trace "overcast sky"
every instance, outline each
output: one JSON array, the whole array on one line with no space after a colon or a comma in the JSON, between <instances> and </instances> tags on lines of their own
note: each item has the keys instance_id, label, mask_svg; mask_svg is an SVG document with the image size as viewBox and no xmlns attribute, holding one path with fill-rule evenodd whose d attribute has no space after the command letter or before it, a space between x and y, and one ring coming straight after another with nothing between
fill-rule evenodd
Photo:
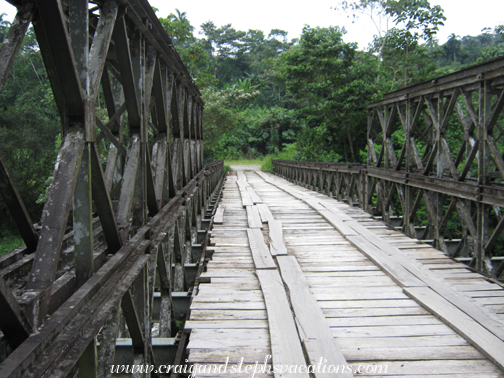
<instances>
[{"instance_id":1,"label":"overcast sky","mask_svg":"<svg viewBox=\"0 0 504 378\"><path fill-rule=\"evenodd\" d=\"M343 26L347 29L346 42L358 42L359 48L364 49L372 39L376 29L367 16L362 16L353 23L346 16L330 8L338 4L339 0L313 0L297 4L293 2L274 0L257 0L250 2L227 0L150 0L151 5L159 9L158 16L165 17L170 13L175 13L176 8L187 13L187 18L196 29L197 34L200 30L199 26L210 19L218 27L228 23L232 24L235 29L241 30L256 29L263 30L267 37L271 29L281 29L289 32L289 39L298 38L305 24L312 26ZM504 0L430 0L431 5L440 5L443 9L447 20L438 33L438 39L441 44L446 42L448 36L453 33L460 36L471 35L478 35L485 26L493 29L496 25L504 24ZM0 13L8 13L7 19L12 21L16 9L4 1L0 0Z\"/></svg>"}]
</instances>

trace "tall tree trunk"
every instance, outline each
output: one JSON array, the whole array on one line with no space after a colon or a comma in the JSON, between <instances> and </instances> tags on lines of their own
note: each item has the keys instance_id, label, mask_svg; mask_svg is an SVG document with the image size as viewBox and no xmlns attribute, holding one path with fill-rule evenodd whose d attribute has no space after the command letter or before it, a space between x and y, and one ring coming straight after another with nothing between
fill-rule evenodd
<instances>
[{"instance_id":1,"label":"tall tree trunk","mask_svg":"<svg viewBox=\"0 0 504 378\"><path fill-rule=\"evenodd\" d=\"M410 43L406 42L406 50L405 54L404 69L404 86L407 86L407 68L408 52L409 44Z\"/></svg>"},{"instance_id":2,"label":"tall tree trunk","mask_svg":"<svg viewBox=\"0 0 504 378\"><path fill-rule=\"evenodd\" d=\"M350 148L351 157L353 162L355 162L356 161L355 156L352 140L351 136L351 132L349 124L347 124L345 128L346 128L347 133L348 141Z\"/></svg>"}]
</instances>

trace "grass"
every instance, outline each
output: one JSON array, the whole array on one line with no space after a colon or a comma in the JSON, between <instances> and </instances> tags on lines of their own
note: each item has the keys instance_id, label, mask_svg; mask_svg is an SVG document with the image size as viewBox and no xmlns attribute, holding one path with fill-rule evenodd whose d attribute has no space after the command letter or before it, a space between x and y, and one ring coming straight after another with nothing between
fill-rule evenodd
<instances>
[{"instance_id":1,"label":"grass","mask_svg":"<svg viewBox=\"0 0 504 378\"><path fill-rule=\"evenodd\" d=\"M15 249L20 247L24 245L24 242L21 237L15 236L10 236L6 237L0 238L0 256L2 256L10 252Z\"/></svg>"},{"instance_id":2,"label":"grass","mask_svg":"<svg viewBox=\"0 0 504 378\"><path fill-rule=\"evenodd\" d=\"M262 165L263 161L263 160L256 159L254 160L249 160L244 159L240 160L225 160L224 164L229 166L234 165L251 166L255 165L258 166Z\"/></svg>"},{"instance_id":3,"label":"grass","mask_svg":"<svg viewBox=\"0 0 504 378\"><path fill-rule=\"evenodd\" d=\"M272 158L271 156L267 156L264 160L261 165L261 171L273 173L274 172L274 168L272 162Z\"/></svg>"}]
</instances>

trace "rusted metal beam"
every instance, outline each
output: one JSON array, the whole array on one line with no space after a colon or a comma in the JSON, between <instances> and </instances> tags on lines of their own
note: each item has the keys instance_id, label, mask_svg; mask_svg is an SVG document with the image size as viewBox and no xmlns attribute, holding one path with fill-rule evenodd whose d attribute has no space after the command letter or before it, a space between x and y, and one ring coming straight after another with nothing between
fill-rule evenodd
<instances>
[{"instance_id":1,"label":"rusted metal beam","mask_svg":"<svg viewBox=\"0 0 504 378\"><path fill-rule=\"evenodd\" d=\"M27 247L28 251L35 251L38 244L38 237L32 222L21 197L8 170L1 153L0 154L0 193L6 204Z\"/></svg>"},{"instance_id":2,"label":"rusted metal beam","mask_svg":"<svg viewBox=\"0 0 504 378\"><path fill-rule=\"evenodd\" d=\"M0 316L0 329L7 339L12 348L15 349L25 341L32 332L31 328L9 288L2 277L0 277L0 307L2 310L2 316Z\"/></svg>"},{"instance_id":3,"label":"rusted metal beam","mask_svg":"<svg viewBox=\"0 0 504 378\"><path fill-rule=\"evenodd\" d=\"M90 153L91 155L92 180L93 199L96 205L97 211L100 218L100 223L104 231L105 239L106 239L109 253L114 253L122 247L123 243L121 238L110 198L105 184L104 175L100 161L99 155L96 144L92 144Z\"/></svg>"},{"instance_id":4,"label":"rusted metal beam","mask_svg":"<svg viewBox=\"0 0 504 378\"><path fill-rule=\"evenodd\" d=\"M128 113L128 122L135 127L139 127L141 122L140 119L140 110L139 99L136 87L136 81L133 73L133 69L128 37L127 35L126 22L124 17L120 17L116 19L113 35L121 76L121 81L125 95L126 102Z\"/></svg>"},{"instance_id":5,"label":"rusted metal beam","mask_svg":"<svg viewBox=\"0 0 504 378\"><path fill-rule=\"evenodd\" d=\"M111 39L118 11L118 6L116 1L106 1L103 5L100 12L100 16L89 53L88 71L89 73L89 101L93 103L95 102L99 92L99 85L102 78L102 74L105 67L105 62Z\"/></svg>"},{"instance_id":6,"label":"rusted metal beam","mask_svg":"<svg viewBox=\"0 0 504 378\"><path fill-rule=\"evenodd\" d=\"M417 84L410 85L385 95L383 100L368 105L368 108L394 103L400 101L405 101L406 99L430 94L434 94L451 89L480 82L483 79L491 79L497 77L501 77L504 73L504 58L500 57L489 61L474 65L451 74L436 78L436 79Z\"/></svg>"},{"instance_id":7,"label":"rusted metal beam","mask_svg":"<svg viewBox=\"0 0 504 378\"><path fill-rule=\"evenodd\" d=\"M34 290L43 290L51 286L55 278L61 248L69 214L73 192L77 179L77 175L85 144L83 132L78 131L67 134L57 158L57 163L47 197L47 201L44 207L41 223L43 224L30 277L27 287Z\"/></svg>"},{"instance_id":8,"label":"rusted metal beam","mask_svg":"<svg viewBox=\"0 0 504 378\"><path fill-rule=\"evenodd\" d=\"M51 56L55 71L64 99L64 105L70 118L84 115L84 104L83 89L73 52L62 6L61 1L43 0L35 0L39 16L39 21L43 26L43 32L47 40L51 42L47 44L39 45L41 49L48 49L48 52Z\"/></svg>"}]
</instances>

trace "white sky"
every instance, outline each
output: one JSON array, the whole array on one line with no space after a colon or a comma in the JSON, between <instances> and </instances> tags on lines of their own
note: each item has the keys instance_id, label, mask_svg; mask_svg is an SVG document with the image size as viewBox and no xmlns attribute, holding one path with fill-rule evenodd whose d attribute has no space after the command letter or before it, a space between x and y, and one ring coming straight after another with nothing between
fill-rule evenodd
<instances>
[{"instance_id":1,"label":"white sky","mask_svg":"<svg viewBox=\"0 0 504 378\"><path fill-rule=\"evenodd\" d=\"M256 0L252 2L228 0L150 0L151 5L159 9L158 16L165 17L170 13L175 13L176 8L187 13L187 18L196 29L197 34L200 30L199 26L210 19L217 27L230 23L238 30L258 29L263 30L266 37L273 28L289 31L289 39L299 37L305 24L324 27L331 26L344 26L348 32L344 38L346 42L359 42L359 49L364 49L372 39L375 29L371 22L366 16L362 16L354 23L343 14L331 9L338 4L339 0L312 0L306 3L298 3L275 0ZM485 26L493 29L496 25L504 24L504 0L430 0L431 5L441 5L447 20L438 33L437 38L442 45L451 33L462 36L469 35L478 35ZM12 20L15 14L15 8L6 2L0 0L0 13L8 13L6 19Z\"/></svg>"}]
</instances>

